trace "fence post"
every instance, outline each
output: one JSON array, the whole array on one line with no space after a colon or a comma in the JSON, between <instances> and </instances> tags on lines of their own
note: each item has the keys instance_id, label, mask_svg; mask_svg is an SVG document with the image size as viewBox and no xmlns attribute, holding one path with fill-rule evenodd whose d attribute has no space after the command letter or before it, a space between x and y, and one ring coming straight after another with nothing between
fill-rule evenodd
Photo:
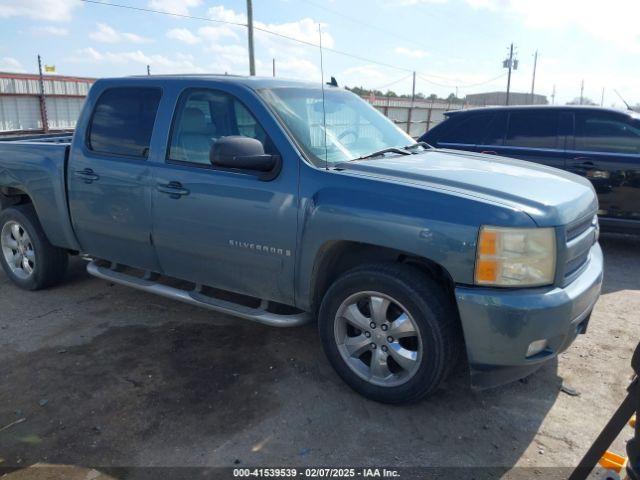
<instances>
[{"instance_id":1,"label":"fence post","mask_svg":"<svg viewBox=\"0 0 640 480\"><path fill-rule=\"evenodd\" d=\"M43 127L43 131L45 134L49 132L48 119L47 115L45 93L44 80L42 70L41 56L38 54L39 82L40 90L40 94L39 98L40 102L40 110L42 123Z\"/></svg>"},{"instance_id":2,"label":"fence post","mask_svg":"<svg viewBox=\"0 0 640 480\"><path fill-rule=\"evenodd\" d=\"M427 115L426 128L425 132L429 130L430 128L431 118L432 114L433 102L428 109Z\"/></svg>"}]
</instances>

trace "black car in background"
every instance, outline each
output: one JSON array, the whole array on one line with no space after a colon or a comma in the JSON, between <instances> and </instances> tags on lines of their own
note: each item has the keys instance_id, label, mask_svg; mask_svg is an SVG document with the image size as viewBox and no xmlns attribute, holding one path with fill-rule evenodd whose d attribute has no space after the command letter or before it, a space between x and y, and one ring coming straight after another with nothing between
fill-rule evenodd
<instances>
[{"instance_id":1,"label":"black car in background","mask_svg":"<svg viewBox=\"0 0 640 480\"><path fill-rule=\"evenodd\" d=\"M567 170L587 178L592 182L598 195L600 204L599 217L603 230L625 232L640 232L640 114L596 107L576 106L515 106L479 108L444 113L447 118L419 139L436 147L465 150L516 158Z\"/></svg>"}]
</instances>

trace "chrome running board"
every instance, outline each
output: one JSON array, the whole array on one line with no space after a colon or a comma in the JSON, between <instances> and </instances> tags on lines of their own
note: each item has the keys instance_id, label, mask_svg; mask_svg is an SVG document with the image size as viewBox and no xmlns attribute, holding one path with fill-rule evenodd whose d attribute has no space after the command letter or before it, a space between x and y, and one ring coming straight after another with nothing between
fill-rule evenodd
<instances>
[{"instance_id":1,"label":"chrome running board","mask_svg":"<svg viewBox=\"0 0 640 480\"><path fill-rule=\"evenodd\" d=\"M122 285L132 287L143 291L222 313L254 321L271 326L280 327L290 327L303 325L311 321L312 317L309 313L304 312L289 314L278 314L267 311L268 302L263 300L258 309L209 296L202 293L200 287L193 290L185 290L161 284L154 281L160 276L146 271L144 277L138 277L119 271L117 265L98 260L93 260L87 266L88 273L93 276Z\"/></svg>"}]
</instances>

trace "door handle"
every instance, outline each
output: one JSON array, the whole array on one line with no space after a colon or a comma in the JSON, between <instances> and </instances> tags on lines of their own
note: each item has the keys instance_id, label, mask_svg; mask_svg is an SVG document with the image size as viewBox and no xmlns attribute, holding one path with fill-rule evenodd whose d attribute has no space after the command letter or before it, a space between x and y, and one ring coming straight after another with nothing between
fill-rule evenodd
<instances>
[{"instance_id":1,"label":"door handle","mask_svg":"<svg viewBox=\"0 0 640 480\"><path fill-rule=\"evenodd\" d=\"M593 161L587 157L583 157L577 156L579 157L574 157L572 162L572 166L586 168L593 168L595 165Z\"/></svg>"},{"instance_id":2,"label":"door handle","mask_svg":"<svg viewBox=\"0 0 640 480\"><path fill-rule=\"evenodd\" d=\"M159 192L167 194L174 199L179 199L180 197L188 195L190 192L189 190L184 188L180 182L172 181L167 184L159 184L155 187Z\"/></svg>"},{"instance_id":3,"label":"door handle","mask_svg":"<svg viewBox=\"0 0 640 480\"><path fill-rule=\"evenodd\" d=\"M95 181L99 180L100 177L96 174L94 172L91 168L86 168L83 170L73 172L75 176L84 180L84 184L85 183L89 184Z\"/></svg>"}]
</instances>

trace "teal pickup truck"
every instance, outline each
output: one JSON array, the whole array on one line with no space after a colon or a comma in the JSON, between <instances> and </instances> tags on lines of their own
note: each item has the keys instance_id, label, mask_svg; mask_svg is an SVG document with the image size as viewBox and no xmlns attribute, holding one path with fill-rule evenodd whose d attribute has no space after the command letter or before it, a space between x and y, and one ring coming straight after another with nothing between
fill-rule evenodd
<instances>
[{"instance_id":1,"label":"teal pickup truck","mask_svg":"<svg viewBox=\"0 0 640 480\"><path fill-rule=\"evenodd\" d=\"M588 180L560 170L506 158L434 148L414 141L363 100L338 87L271 79L205 76L153 76L98 80L91 89L73 135L0 142L0 261L8 277L19 287L35 291L63 281L68 255L80 254L89 259L88 272L103 279L228 314L279 327L300 325L317 318L322 344L330 362L348 385L367 397L390 404L414 401L434 392L459 360L467 358L474 387L489 387L522 378L569 346L579 333L584 333L601 288L604 261L598 242L597 199Z\"/></svg>"}]
</instances>

